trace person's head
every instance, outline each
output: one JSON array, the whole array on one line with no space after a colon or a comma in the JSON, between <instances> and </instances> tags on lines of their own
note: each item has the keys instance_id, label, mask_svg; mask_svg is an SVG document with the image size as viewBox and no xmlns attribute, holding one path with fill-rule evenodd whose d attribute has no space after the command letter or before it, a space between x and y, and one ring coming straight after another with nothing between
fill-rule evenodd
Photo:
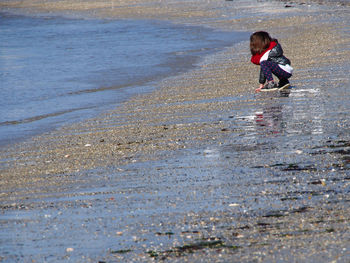
<instances>
[{"instance_id":1,"label":"person's head","mask_svg":"<svg viewBox=\"0 0 350 263\"><path fill-rule=\"evenodd\" d=\"M268 33L264 31L257 31L250 36L250 50L252 55L259 54L265 51L269 46L272 40L272 39Z\"/></svg>"}]
</instances>

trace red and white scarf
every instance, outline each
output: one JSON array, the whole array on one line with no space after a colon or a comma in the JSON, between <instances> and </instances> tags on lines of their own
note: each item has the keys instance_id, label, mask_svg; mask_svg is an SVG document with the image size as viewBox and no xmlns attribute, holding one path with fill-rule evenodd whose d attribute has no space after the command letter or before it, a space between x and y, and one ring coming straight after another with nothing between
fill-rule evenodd
<instances>
[{"instance_id":1,"label":"red and white scarf","mask_svg":"<svg viewBox=\"0 0 350 263\"><path fill-rule=\"evenodd\" d=\"M278 44L274 41L271 41L269 47L263 52L259 54L256 54L251 57L251 62L257 65L260 65L261 60L265 53L266 54L268 52Z\"/></svg>"}]
</instances>

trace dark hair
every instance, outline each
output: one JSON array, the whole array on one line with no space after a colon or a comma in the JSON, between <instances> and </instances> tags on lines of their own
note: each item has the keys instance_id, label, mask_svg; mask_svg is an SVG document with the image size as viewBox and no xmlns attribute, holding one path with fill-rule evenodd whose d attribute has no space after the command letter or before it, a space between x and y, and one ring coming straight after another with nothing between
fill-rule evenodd
<instances>
[{"instance_id":1,"label":"dark hair","mask_svg":"<svg viewBox=\"0 0 350 263\"><path fill-rule=\"evenodd\" d=\"M259 54L263 53L269 46L271 42L273 40L267 32L263 31L257 31L250 36L250 50L252 55Z\"/></svg>"}]
</instances>

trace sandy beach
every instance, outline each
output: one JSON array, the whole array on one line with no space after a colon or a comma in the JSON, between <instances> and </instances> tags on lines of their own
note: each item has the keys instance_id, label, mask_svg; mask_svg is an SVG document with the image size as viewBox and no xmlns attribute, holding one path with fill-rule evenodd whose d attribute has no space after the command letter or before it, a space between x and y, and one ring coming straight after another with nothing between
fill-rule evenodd
<instances>
[{"instance_id":1,"label":"sandy beach","mask_svg":"<svg viewBox=\"0 0 350 263\"><path fill-rule=\"evenodd\" d=\"M265 30L278 39L295 69L291 82L293 87L287 96L263 95L253 93L258 84L259 68L250 63L249 44L248 39L204 58L194 70L158 82L155 92L134 97L114 110L82 123L78 123L35 137L28 141L1 150L0 212L1 232L0 262L148 262L159 260L174 262L350 262L349 206L350 176L350 136L349 101L350 13L349 2L335 2L225 1L139 0L125 1L62 1L22 0L24 1L0 1L0 10L20 10L31 13L44 12L76 14L111 19L155 19L181 24L209 27L220 30L250 32Z\"/></svg>"}]
</instances>

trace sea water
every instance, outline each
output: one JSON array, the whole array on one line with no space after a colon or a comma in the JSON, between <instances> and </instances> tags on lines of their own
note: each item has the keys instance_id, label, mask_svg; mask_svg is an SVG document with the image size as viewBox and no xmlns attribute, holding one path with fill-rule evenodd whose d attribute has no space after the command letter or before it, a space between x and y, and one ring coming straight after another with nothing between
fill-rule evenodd
<instances>
[{"instance_id":1,"label":"sea water","mask_svg":"<svg viewBox=\"0 0 350 263\"><path fill-rule=\"evenodd\" d=\"M181 73L193 67L200 57L234 43L247 36L232 32L220 32L203 27L181 26L159 21L111 20L75 18L47 15L28 16L8 13L0 13L0 146L4 147L43 132L48 131L69 123L80 121L112 108L136 94L153 90L154 82L163 78Z\"/></svg>"}]
</instances>

